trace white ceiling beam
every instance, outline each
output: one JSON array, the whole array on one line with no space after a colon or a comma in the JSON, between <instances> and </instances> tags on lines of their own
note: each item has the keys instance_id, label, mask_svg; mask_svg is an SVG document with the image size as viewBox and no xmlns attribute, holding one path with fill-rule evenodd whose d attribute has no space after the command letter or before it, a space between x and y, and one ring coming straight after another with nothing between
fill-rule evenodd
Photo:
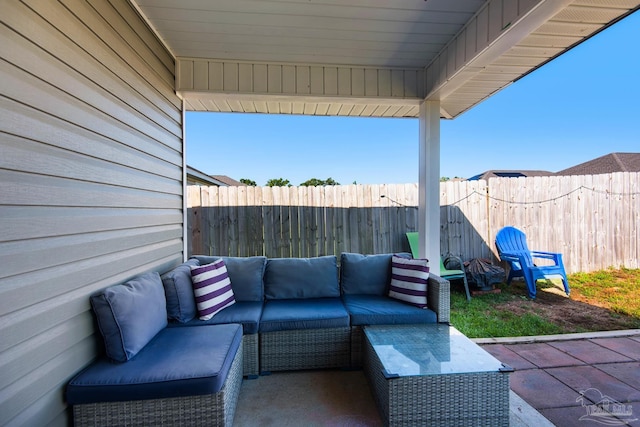
<instances>
[{"instance_id":1,"label":"white ceiling beam","mask_svg":"<svg viewBox=\"0 0 640 427\"><path fill-rule=\"evenodd\" d=\"M176 91L184 93L191 92L200 93L249 94L253 96L271 95L276 97L281 96L308 96L344 98L412 99L416 101L424 99L424 68L400 68L366 67L326 64L300 64L227 61L213 59L187 58L176 58Z\"/></svg>"}]
</instances>

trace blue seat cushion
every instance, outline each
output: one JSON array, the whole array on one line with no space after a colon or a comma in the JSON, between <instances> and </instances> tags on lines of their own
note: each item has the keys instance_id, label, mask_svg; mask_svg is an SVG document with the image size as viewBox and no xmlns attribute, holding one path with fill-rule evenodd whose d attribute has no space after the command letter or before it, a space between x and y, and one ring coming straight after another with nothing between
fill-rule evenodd
<instances>
[{"instance_id":1,"label":"blue seat cushion","mask_svg":"<svg viewBox=\"0 0 640 427\"><path fill-rule=\"evenodd\" d=\"M290 330L329 328L349 327L349 316L340 298L318 298L314 299L270 300L265 303L259 329L260 333L267 332Z\"/></svg>"},{"instance_id":2,"label":"blue seat cushion","mask_svg":"<svg viewBox=\"0 0 640 427\"><path fill-rule=\"evenodd\" d=\"M402 324L433 323L437 323L437 316L435 312L429 309L425 309L392 299L386 296L368 295L343 295L344 304L350 316L352 326L387 324Z\"/></svg>"},{"instance_id":3,"label":"blue seat cushion","mask_svg":"<svg viewBox=\"0 0 640 427\"><path fill-rule=\"evenodd\" d=\"M223 386L242 339L242 329L240 325L211 325L203 327L166 328L159 333L134 357L125 363L118 364L110 363L107 358L102 358L91 364L71 380L66 389L66 400L70 405L105 402L140 400L211 394L219 392Z\"/></svg>"},{"instance_id":4,"label":"blue seat cushion","mask_svg":"<svg viewBox=\"0 0 640 427\"><path fill-rule=\"evenodd\" d=\"M258 333L259 324L263 309L263 303L251 301L236 301L236 303L224 309L216 314L209 320L201 320L196 318L186 323L169 323L169 327L214 325L235 323L236 324L242 324L244 334L253 334Z\"/></svg>"},{"instance_id":5,"label":"blue seat cushion","mask_svg":"<svg viewBox=\"0 0 640 427\"><path fill-rule=\"evenodd\" d=\"M265 294L266 300L285 299L300 299L340 297L337 262L335 255L310 258L280 258L268 259L264 275Z\"/></svg>"},{"instance_id":6,"label":"blue seat cushion","mask_svg":"<svg viewBox=\"0 0 640 427\"><path fill-rule=\"evenodd\" d=\"M211 256L197 255L191 258L198 260L201 265L207 265L219 259L223 259L227 270L236 302L241 301L263 301L264 297L264 285L263 278L267 260L265 256L241 257Z\"/></svg>"}]
</instances>

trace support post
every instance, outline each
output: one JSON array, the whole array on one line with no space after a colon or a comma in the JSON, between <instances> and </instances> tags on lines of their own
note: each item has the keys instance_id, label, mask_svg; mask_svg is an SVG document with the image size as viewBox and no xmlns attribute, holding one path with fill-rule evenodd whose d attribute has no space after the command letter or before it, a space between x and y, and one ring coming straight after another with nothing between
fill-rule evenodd
<instances>
[{"instance_id":1,"label":"support post","mask_svg":"<svg viewBox=\"0 0 640 427\"><path fill-rule=\"evenodd\" d=\"M189 256L188 251L188 242L189 238L188 233L188 217L187 196L188 198L187 189L187 174L186 151L186 103L184 99L181 100L182 106L182 113L181 117L182 123L182 202L183 224L182 222L183 236L183 262L187 260Z\"/></svg>"},{"instance_id":2,"label":"support post","mask_svg":"<svg viewBox=\"0 0 640 427\"><path fill-rule=\"evenodd\" d=\"M439 275L440 255L440 150L440 101L425 101L420 104L419 121L419 180L418 184L419 194L418 219L419 249L420 257L429 259L429 264L434 273Z\"/></svg>"}]
</instances>

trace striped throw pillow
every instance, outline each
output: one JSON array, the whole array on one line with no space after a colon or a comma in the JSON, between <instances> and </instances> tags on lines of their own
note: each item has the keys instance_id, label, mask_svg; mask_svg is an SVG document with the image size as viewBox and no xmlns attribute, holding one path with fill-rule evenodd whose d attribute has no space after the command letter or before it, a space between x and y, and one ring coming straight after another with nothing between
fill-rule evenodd
<instances>
[{"instance_id":1,"label":"striped throw pillow","mask_svg":"<svg viewBox=\"0 0 640 427\"><path fill-rule=\"evenodd\" d=\"M202 266L191 266L191 271L194 293L199 319L204 320L209 320L217 313L227 307L235 303L235 299L231 284L224 261L220 259L212 263Z\"/></svg>"},{"instance_id":2,"label":"striped throw pillow","mask_svg":"<svg viewBox=\"0 0 640 427\"><path fill-rule=\"evenodd\" d=\"M423 308L427 308L427 289L429 274L428 259L407 259L394 255L392 258L391 280L389 292L389 297Z\"/></svg>"}]
</instances>

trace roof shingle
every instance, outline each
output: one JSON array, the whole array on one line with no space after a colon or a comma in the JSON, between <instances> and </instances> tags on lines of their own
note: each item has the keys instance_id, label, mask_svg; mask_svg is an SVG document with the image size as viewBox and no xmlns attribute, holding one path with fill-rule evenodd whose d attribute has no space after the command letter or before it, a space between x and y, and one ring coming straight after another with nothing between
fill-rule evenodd
<instances>
[{"instance_id":1,"label":"roof shingle","mask_svg":"<svg viewBox=\"0 0 640 427\"><path fill-rule=\"evenodd\" d=\"M591 175L618 172L640 172L640 153L611 153L557 172L557 175Z\"/></svg>"}]
</instances>

